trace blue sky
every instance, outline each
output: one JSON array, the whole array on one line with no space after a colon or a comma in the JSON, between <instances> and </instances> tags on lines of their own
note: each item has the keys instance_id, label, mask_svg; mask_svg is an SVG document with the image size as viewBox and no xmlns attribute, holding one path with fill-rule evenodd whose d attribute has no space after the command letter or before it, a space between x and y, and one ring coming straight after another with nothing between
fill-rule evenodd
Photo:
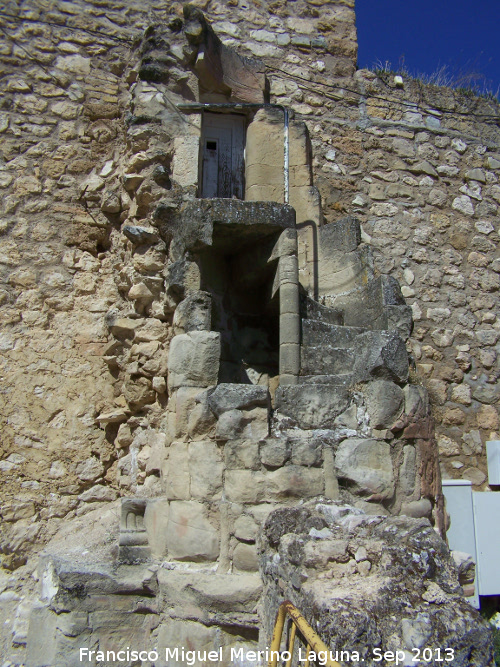
<instances>
[{"instance_id":1,"label":"blue sky","mask_svg":"<svg viewBox=\"0 0 500 667\"><path fill-rule=\"evenodd\" d=\"M478 72L485 77L487 88L495 93L500 85L500 0L396 0L356 0L356 7L358 38L358 67L372 67L375 61L391 61L394 70L402 63L412 73L430 74L445 64L450 73L469 72ZM484 86L481 80L479 86Z\"/></svg>"}]
</instances>

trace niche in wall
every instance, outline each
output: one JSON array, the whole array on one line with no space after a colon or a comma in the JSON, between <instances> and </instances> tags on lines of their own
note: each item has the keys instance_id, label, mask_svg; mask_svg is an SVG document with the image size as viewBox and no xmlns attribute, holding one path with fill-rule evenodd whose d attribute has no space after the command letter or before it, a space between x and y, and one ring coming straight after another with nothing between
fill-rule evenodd
<instances>
[{"instance_id":1,"label":"niche in wall","mask_svg":"<svg viewBox=\"0 0 500 667\"><path fill-rule=\"evenodd\" d=\"M279 303L278 292L273 296L273 285L277 268L277 260L268 261L279 235L262 226L249 232L248 227L232 227L230 231L223 225L215 224L213 236L213 246L199 254L202 289L210 293L212 297L212 329L221 332L221 357L219 382L266 384L269 378L279 374Z\"/></svg>"}]
</instances>

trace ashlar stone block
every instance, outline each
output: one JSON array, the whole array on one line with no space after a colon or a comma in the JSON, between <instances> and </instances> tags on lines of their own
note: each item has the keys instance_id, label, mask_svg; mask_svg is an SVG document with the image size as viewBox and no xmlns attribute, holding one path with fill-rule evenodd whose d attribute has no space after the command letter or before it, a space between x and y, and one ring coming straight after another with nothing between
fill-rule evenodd
<instances>
[{"instance_id":1,"label":"ashlar stone block","mask_svg":"<svg viewBox=\"0 0 500 667\"><path fill-rule=\"evenodd\" d=\"M216 416L220 417L221 414L229 410L234 410L251 409L254 407L268 407L270 402L269 393L266 387L257 385L230 383L220 383L214 390L209 392L209 403L210 407Z\"/></svg>"},{"instance_id":2,"label":"ashlar stone block","mask_svg":"<svg viewBox=\"0 0 500 667\"><path fill-rule=\"evenodd\" d=\"M280 386L276 392L275 403L278 411L294 420L299 427L307 429L322 428L333 428L335 418L349 406L349 395L347 390L341 386L319 385L293 385L291 386Z\"/></svg>"},{"instance_id":3,"label":"ashlar stone block","mask_svg":"<svg viewBox=\"0 0 500 667\"><path fill-rule=\"evenodd\" d=\"M322 468L306 468L302 466L292 465L288 465L274 471L268 475L268 486L266 495L266 499L271 500L285 500L289 498L302 498L313 497L323 495L324 491L324 474Z\"/></svg>"},{"instance_id":4,"label":"ashlar stone block","mask_svg":"<svg viewBox=\"0 0 500 667\"><path fill-rule=\"evenodd\" d=\"M178 500L190 500L190 475L187 443L181 442L173 442L168 449L168 457L163 470L163 475L165 482L165 491L167 499Z\"/></svg>"},{"instance_id":5,"label":"ashlar stone block","mask_svg":"<svg viewBox=\"0 0 500 667\"><path fill-rule=\"evenodd\" d=\"M395 488L390 447L387 443L371 439L350 438L343 441L338 448L335 459L338 476L349 484L353 491L362 495L373 495L383 499L387 499L393 496Z\"/></svg>"},{"instance_id":6,"label":"ashlar stone block","mask_svg":"<svg viewBox=\"0 0 500 667\"><path fill-rule=\"evenodd\" d=\"M178 618L200 619L208 619L211 611L216 609L218 614L254 613L256 605L262 592L262 580L257 574L244 574L237 576L229 574L214 574L200 573L194 578L192 572L182 572L160 568L157 573L161 596L165 602L165 608L173 611Z\"/></svg>"},{"instance_id":7,"label":"ashlar stone block","mask_svg":"<svg viewBox=\"0 0 500 667\"><path fill-rule=\"evenodd\" d=\"M232 649L243 648L244 654L248 650L254 650L254 645L249 643L247 639L236 632L224 632L219 626L213 625L208 626L194 620L183 620L168 618L160 626L158 630L158 646L162 647L171 648L171 653L167 656L164 650L160 651L159 662L155 663L157 667L186 667L186 662L179 648L176 654L175 647L186 647L186 650L197 651L197 657L204 656L205 650L208 661L211 652L219 657L219 651L222 651L222 658L203 663L208 665L219 665L219 667L229 667L235 664L231 656Z\"/></svg>"},{"instance_id":8,"label":"ashlar stone block","mask_svg":"<svg viewBox=\"0 0 500 667\"><path fill-rule=\"evenodd\" d=\"M209 520L207 508L202 503L195 501L171 501L166 533L166 544L169 556L174 559L179 560L200 562L201 561L215 561L219 554L219 533Z\"/></svg>"},{"instance_id":9,"label":"ashlar stone block","mask_svg":"<svg viewBox=\"0 0 500 667\"><path fill-rule=\"evenodd\" d=\"M192 331L174 337L171 342L169 353L168 368L168 386L170 391L180 387L207 387L216 385L219 371L220 349L220 333L210 331Z\"/></svg>"},{"instance_id":10,"label":"ashlar stone block","mask_svg":"<svg viewBox=\"0 0 500 667\"><path fill-rule=\"evenodd\" d=\"M215 443L208 441L207 442L199 441L189 443L189 458L190 490L192 498L200 500L213 500L220 499L222 490L223 466L221 450Z\"/></svg>"},{"instance_id":11,"label":"ashlar stone block","mask_svg":"<svg viewBox=\"0 0 500 667\"><path fill-rule=\"evenodd\" d=\"M195 440L204 439L208 435L214 433L216 421L208 405L207 395L207 391L199 388L189 387L180 387L175 394L175 437L182 438L188 434L191 439Z\"/></svg>"},{"instance_id":12,"label":"ashlar stone block","mask_svg":"<svg viewBox=\"0 0 500 667\"><path fill-rule=\"evenodd\" d=\"M237 469L258 470L260 467L259 452L259 442L237 439L227 441L224 448L225 465L227 469Z\"/></svg>"},{"instance_id":13,"label":"ashlar stone block","mask_svg":"<svg viewBox=\"0 0 500 667\"><path fill-rule=\"evenodd\" d=\"M211 322L211 297L207 292L199 291L188 294L184 300L179 303L175 311L173 321L174 331L177 333L183 333L198 330L210 330Z\"/></svg>"},{"instance_id":14,"label":"ashlar stone block","mask_svg":"<svg viewBox=\"0 0 500 667\"><path fill-rule=\"evenodd\" d=\"M233 553L233 566L237 571L252 572L258 571L257 547L253 544L238 543L236 546Z\"/></svg>"},{"instance_id":15,"label":"ashlar stone block","mask_svg":"<svg viewBox=\"0 0 500 667\"><path fill-rule=\"evenodd\" d=\"M389 380L397 382L407 382L409 365L406 347L400 336L393 332L375 331L369 331L358 336L356 342L356 361L354 371L356 381L364 381L376 378Z\"/></svg>"},{"instance_id":16,"label":"ashlar stone block","mask_svg":"<svg viewBox=\"0 0 500 667\"><path fill-rule=\"evenodd\" d=\"M147 531L148 541L151 551L153 557L161 558L165 555L167 550L166 543L166 531L169 515L169 505L168 501L162 498L154 498L148 500L144 518L144 523Z\"/></svg>"},{"instance_id":17,"label":"ashlar stone block","mask_svg":"<svg viewBox=\"0 0 500 667\"><path fill-rule=\"evenodd\" d=\"M251 410L244 411L235 409L222 413L217 423L216 432L216 439L223 441L235 439L244 439L257 441L268 436L269 432L268 413L267 408L262 408L256 407Z\"/></svg>"},{"instance_id":18,"label":"ashlar stone block","mask_svg":"<svg viewBox=\"0 0 500 667\"><path fill-rule=\"evenodd\" d=\"M370 421L373 428L380 429L390 428L393 424L400 416L403 410L404 398L403 390L399 386L392 382L384 380L377 380L368 384L365 395Z\"/></svg>"},{"instance_id":19,"label":"ashlar stone block","mask_svg":"<svg viewBox=\"0 0 500 667\"><path fill-rule=\"evenodd\" d=\"M259 471L245 470L234 469L236 470L227 470L225 476L225 493L227 500L232 502L251 503L259 503L264 499L266 490L266 482L267 478L265 474Z\"/></svg>"}]
</instances>

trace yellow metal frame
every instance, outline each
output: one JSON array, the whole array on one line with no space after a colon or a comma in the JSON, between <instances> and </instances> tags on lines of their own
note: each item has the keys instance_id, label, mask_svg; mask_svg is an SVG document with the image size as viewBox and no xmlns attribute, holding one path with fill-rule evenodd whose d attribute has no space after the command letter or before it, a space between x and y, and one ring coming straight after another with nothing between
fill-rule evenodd
<instances>
[{"instance_id":1,"label":"yellow metal frame","mask_svg":"<svg viewBox=\"0 0 500 667\"><path fill-rule=\"evenodd\" d=\"M290 652L290 657L287 661L285 667L290 667L291 665L296 634L298 629L307 643L307 654L312 650L317 654L324 651L328 657L330 650L308 623L296 607L289 601L285 601L280 606L277 615L275 623L271 645L271 659L269 660L268 667L277 667L277 663L278 659L277 654L280 650L281 641L284 627L287 616L291 618L292 624L289 641L288 651ZM337 662L328 658L326 660L325 667L343 667ZM309 667L309 658L304 664L304 667Z\"/></svg>"}]
</instances>

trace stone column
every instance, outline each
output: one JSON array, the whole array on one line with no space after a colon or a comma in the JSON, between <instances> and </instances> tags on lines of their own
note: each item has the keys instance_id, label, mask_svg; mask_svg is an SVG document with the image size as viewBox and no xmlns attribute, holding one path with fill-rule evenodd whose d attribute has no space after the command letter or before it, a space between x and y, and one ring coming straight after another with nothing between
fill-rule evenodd
<instances>
[{"instance_id":1,"label":"stone column","mask_svg":"<svg viewBox=\"0 0 500 667\"><path fill-rule=\"evenodd\" d=\"M131 498L123 498L121 502L120 534L119 537L119 561L130 564L144 562L150 558L150 550L148 544L148 538L144 522L144 517L147 503L147 499Z\"/></svg>"},{"instance_id":2,"label":"stone column","mask_svg":"<svg viewBox=\"0 0 500 667\"><path fill-rule=\"evenodd\" d=\"M279 339L280 343L279 358L280 384L296 384L300 369L300 318L297 243L297 237L295 232L292 246L288 254L281 256L279 260L280 302Z\"/></svg>"}]
</instances>

